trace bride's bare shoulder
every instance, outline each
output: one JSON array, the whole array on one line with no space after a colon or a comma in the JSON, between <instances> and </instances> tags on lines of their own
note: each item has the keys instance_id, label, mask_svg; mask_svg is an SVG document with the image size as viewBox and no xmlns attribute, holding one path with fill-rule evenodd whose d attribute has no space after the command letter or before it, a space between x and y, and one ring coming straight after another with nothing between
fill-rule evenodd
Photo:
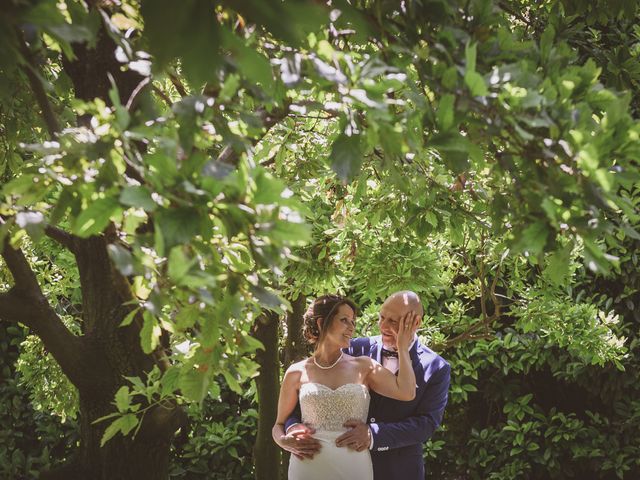
<instances>
[{"instance_id":1,"label":"bride's bare shoulder","mask_svg":"<svg viewBox=\"0 0 640 480\"><path fill-rule=\"evenodd\" d=\"M306 358L290 365L285 373L286 374L290 374L301 373L305 372L306 368L306 366L311 358Z\"/></svg>"},{"instance_id":2,"label":"bride's bare shoulder","mask_svg":"<svg viewBox=\"0 0 640 480\"><path fill-rule=\"evenodd\" d=\"M362 356L354 357L348 356L351 360L351 361L355 362L357 366L364 369L368 369L373 366L375 361L369 357L367 356Z\"/></svg>"},{"instance_id":3,"label":"bride's bare shoulder","mask_svg":"<svg viewBox=\"0 0 640 480\"><path fill-rule=\"evenodd\" d=\"M288 367L283 378L282 387L293 388L299 388L300 384L307 376L305 366L309 359L308 358L295 363Z\"/></svg>"}]
</instances>

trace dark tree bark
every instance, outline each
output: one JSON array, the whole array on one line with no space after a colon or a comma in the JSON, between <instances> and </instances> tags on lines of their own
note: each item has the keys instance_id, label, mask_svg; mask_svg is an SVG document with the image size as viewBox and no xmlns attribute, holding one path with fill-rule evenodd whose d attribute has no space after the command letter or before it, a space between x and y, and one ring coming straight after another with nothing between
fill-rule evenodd
<instances>
[{"instance_id":1,"label":"dark tree bark","mask_svg":"<svg viewBox=\"0 0 640 480\"><path fill-rule=\"evenodd\" d=\"M272 439L271 432L277 416L277 404L278 400L280 367L278 351L278 345L279 319L278 315L272 312L267 312L258 318L254 331L254 335L264 346L264 350L258 350L256 357L257 362L260 366L260 374L256 380L258 399L258 430L253 452L255 469L255 480L269 480L278 479L280 475L281 457L280 449Z\"/></svg>"},{"instance_id":2,"label":"dark tree bark","mask_svg":"<svg viewBox=\"0 0 640 480\"><path fill-rule=\"evenodd\" d=\"M308 356L310 352L309 346L302 332L303 322L303 318L306 308L306 297L300 293L296 299L291 302L292 307L292 311L287 315L286 320L287 333L283 363L286 368L292 364Z\"/></svg>"},{"instance_id":3,"label":"dark tree bark","mask_svg":"<svg viewBox=\"0 0 640 480\"><path fill-rule=\"evenodd\" d=\"M286 339L283 358L281 360L286 369L292 364L308 356L310 352L310 346L302 334L303 318L306 308L306 297L300 293L295 299L291 301L292 311L287 314L286 319ZM290 456L289 452L283 452L282 459L282 466L280 480L286 480Z\"/></svg>"}]
</instances>

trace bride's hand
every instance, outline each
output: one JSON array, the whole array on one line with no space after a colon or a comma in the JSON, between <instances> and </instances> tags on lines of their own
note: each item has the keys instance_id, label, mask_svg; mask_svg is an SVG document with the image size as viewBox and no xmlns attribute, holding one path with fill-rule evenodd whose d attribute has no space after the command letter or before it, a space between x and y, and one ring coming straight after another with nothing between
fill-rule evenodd
<instances>
[{"instance_id":1,"label":"bride's hand","mask_svg":"<svg viewBox=\"0 0 640 480\"><path fill-rule=\"evenodd\" d=\"M404 350L408 350L409 347L414 338L416 332L420 322L420 317L415 312L411 311L405 314L400 320L397 333L396 334L396 342L398 351Z\"/></svg>"}]
</instances>

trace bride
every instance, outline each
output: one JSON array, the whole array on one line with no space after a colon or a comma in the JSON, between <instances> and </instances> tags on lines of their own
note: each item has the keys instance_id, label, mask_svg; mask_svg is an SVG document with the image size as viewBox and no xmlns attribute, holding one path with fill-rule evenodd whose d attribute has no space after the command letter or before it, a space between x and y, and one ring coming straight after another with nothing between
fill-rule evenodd
<instances>
[{"instance_id":1,"label":"bride","mask_svg":"<svg viewBox=\"0 0 640 480\"><path fill-rule=\"evenodd\" d=\"M396 376L377 362L367 356L353 357L343 353L342 349L347 348L355 328L356 307L349 299L335 295L325 295L315 300L305 315L305 335L310 342L315 344L315 350L312 356L290 366L284 376L280 392L277 419L272 431L273 440L284 449L285 437L284 424L299 400L302 416L302 421L315 429L314 438L321 443L321 450L311 459L302 459L291 455L288 476L289 480L372 479L373 475L370 453L366 450L358 452L335 444L335 439L347 430L343 425L346 421L355 419L366 422L370 399L369 388L384 396L400 400L409 401L415 398L416 381L409 357L408 348L413 339L413 325L417 320L412 314L401 319L397 335L399 372Z\"/></svg>"}]
</instances>

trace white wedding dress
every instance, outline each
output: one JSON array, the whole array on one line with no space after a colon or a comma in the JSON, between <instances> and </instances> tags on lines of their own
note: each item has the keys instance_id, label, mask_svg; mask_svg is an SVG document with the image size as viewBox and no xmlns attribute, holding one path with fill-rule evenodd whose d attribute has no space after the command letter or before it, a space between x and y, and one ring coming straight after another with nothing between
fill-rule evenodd
<instances>
[{"instance_id":1,"label":"white wedding dress","mask_svg":"<svg viewBox=\"0 0 640 480\"><path fill-rule=\"evenodd\" d=\"M334 390L322 384L312 382L303 384L300 389L299 398L303 423L310 425L316 430L314 437L321 442L321 450L311 459L300 460L292 455L290 459L288 480L373 480L372 464L369 450L357 452L346 447L336 447L335 440L348 429L342 425L348 420L354 419L366 422L370 399L368 388L361 384L347 383Z\"/></svg>"}]
</instances>

